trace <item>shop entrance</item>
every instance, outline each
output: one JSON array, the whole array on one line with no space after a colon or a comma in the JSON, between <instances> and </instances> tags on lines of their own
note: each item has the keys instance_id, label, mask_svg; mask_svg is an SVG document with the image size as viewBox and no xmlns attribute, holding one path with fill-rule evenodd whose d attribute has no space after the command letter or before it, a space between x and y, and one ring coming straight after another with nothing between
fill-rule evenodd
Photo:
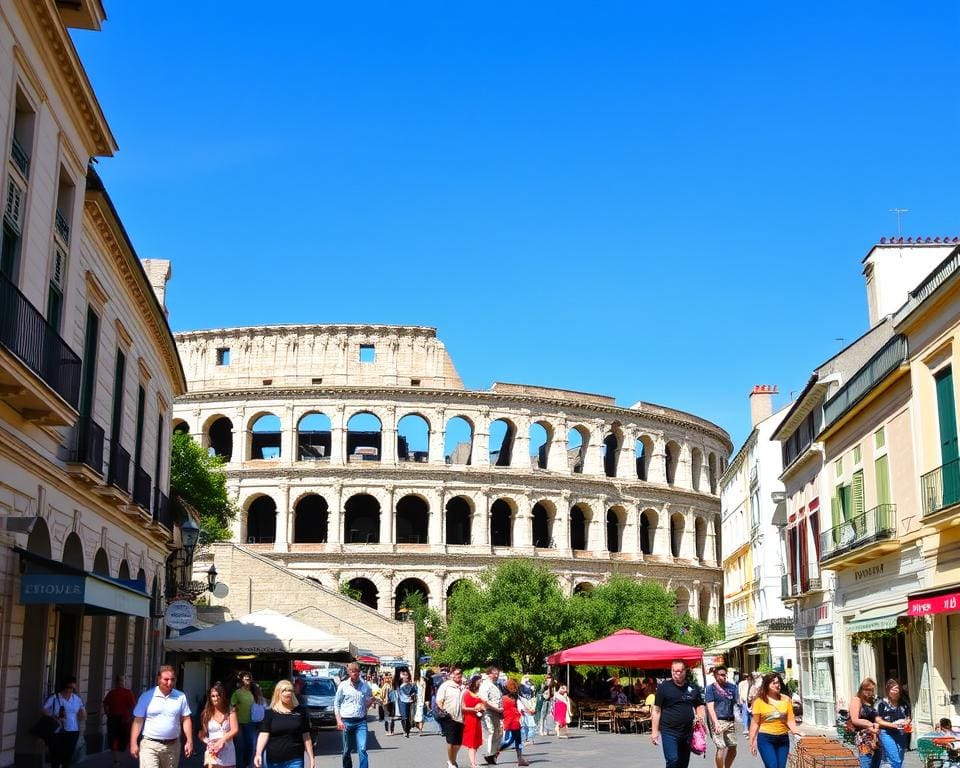
<instances>
[{"instance_id":1,"label":"shop entrance","mask_svg":"<svg viewBox=\"0 0 960 768\"><path fill-rule=\"evenodd\" d=\"M910 697L914 692L909 690L905 633L897 632L892 636L883 637L881 641L878 668L878 696L882 695L887 680L894 679L900 682Z\"/></svg>"}]
</instances>

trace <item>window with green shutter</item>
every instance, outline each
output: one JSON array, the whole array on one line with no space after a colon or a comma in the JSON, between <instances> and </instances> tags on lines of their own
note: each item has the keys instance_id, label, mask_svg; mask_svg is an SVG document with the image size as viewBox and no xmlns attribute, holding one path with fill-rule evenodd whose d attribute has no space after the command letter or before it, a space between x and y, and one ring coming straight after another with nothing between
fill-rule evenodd
<instances>
[{"instance_id":1,"label":"window with green shutter","mask_svg":"<svg viewBox=\"0 0 960 768\"><path fill-rule=\"evenodd\" d=\"M848 519L852 520L854 529L858 537L863 534L865 527L864 504L864 492L863 471L859 470L853 474L852 482L850 486L851 514Z\"/></svg>"},{"instance_id":2,"label":"window with green shutter","mask_svg":"<svg viewBox=\"0 0 960 768\"><path fill-rule=\"evenodd\" d=\"M877 530L884 530L890 527L891 499L888 456L884 455L878 458L875 462L877 509Z\"/></svg>"}]
</instances>

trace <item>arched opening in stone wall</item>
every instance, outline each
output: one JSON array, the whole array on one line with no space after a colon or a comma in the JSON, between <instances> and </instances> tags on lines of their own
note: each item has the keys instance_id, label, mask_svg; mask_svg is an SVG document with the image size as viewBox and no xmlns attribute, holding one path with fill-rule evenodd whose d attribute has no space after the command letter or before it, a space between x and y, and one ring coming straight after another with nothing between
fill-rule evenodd
<instances>
[{"instance_id":1,"label":"arched opening in stone wall","mask_svg":"<svg viewBox=\"0 0 960 768\"><path fill-rule=\"evenodd\" d=\"M382 454L382 425L380 419L370 412L359 412L350 417L347 423L347 460L351 462L356 461L380 461Z\"/></svg>"},{"instance_id":2,"label":"arched opening in stone wall","mask_svg":"<svg viewBox=\"0 0 960 768\"><path fill-rule=\"evenodd\" d=\"M622 436L618 428L614 428L604 439L603 443L604 447L604 472L607 477L617 477L617 471L620 448L622 444Z\"/></svg>"},{"instance_id":3,"label":"arched opening in stone wall","mask_svg":"<svg viewBox=\"0 0 960 768\"><path fill-rule=\"evenodd\" d=\"M422 580L415 578L407 578L400 582L395 591L395 602L396 618L399 620L406 620L410 619L406 604L407 599L414 594L418 594L422 597L424 605L428 604L429 600L429 590L426 584Z\"/></svg>"},{"instance_id":4,"label":"arched opening in stone wall","mask_svg":"<svg viewBox=\"0 0 960 768\"><path fill-rule=\"evenodd\" d=\"M695 536L696 556L698 560L702 561L705 557L705 551L707 532L706 521L698 515L695 520Z\"/></svg>"},{"instance_id":5,"label":"arched opening in stone wall","mask_svg":"<svg viewBox=\"0 0 960 768\"><path fill-rule=\"evenodd\" d=\"M689 613L690 607L690 596L689 591L683 586L677 588L675 592L676 598L676 611L679 616L683 616Z\"/></svg>"},{"instance_id":6,"label":"arched opening in stone wall","mask_svg":"<svg viewBox=\"0 0 960 768\"><path fill-rule=\"evenodd\" d=\"M702 586L699 591L699 619L703 622L709 622L710 612L710 606L711 592L709 587Z\"/></svg>"},{"instance_id":7,"label":"arched opening in stone wall","mask_svg":"<svg viewBox=\"0 0 960 768\"><path fill-rule=\"evenodd\" d=\"M642 512L640 518L640 546L642 554L647 555L653 554L653 548L658 520L658 515L653 509L647 509Z\"/></svg>"},{"instance_id":8,"label":"arched opening in stone wall","mask_svg":"<svg viewBox=\"0 0 960 768\"><path fill-rule=\"evenodd\" d=\"M675 557L680 557L685 524L685 520L682 514L678 513L674 513L670 519L671 549L671 554Z\"/></svg>"},{"instance_id":9,"label":"arched opening in stone wall","mask_svg":"<svg viewBox=\"0 0 960 768\"><path fill-rule=\"evenodd\" d=\"M468 588L472 585L469 579L460 578L454 581L447 587L446 594L446 615L449 620L450 613L450 599L458 588L462 585L464 588Z\"/></svg>"},{"instance_id":10,"label":"arched opening in stone wall","mask_svg":"<svg viewBox=\"0 0 960 768\"><path fill-rule=\"evenodd\" d=\"M37 555L48 559L52 559L52 552L49 531L46 523L43 519L38 517L35 521L34 525L28 536L27 545L27 551Z\"/></svg>"},{"instance_id":11,"label":"arched opening in stone wall","mask_svg":"<svg viewBox=\"0 0 960 768\"><path fill-rule=\"evenodd\" d=\"M356 494L348 499L344 507L344 539L346 543L380 543L380 504L376 498L368 494Z\"/></svg>"},{"instance_id":12,"label":"arched opening in stone wall","mask_svg":"<svg viewBox=\"0 0 960 768\"><path fill-rule=\"evenodd\" d=\"M586 550L588 542L588 528L590 520L590 510L583 505L577 504L572 507L570 514L570 544L572 550Z\"/></svg>"},{"instance_id":13,"label":"arched opening in stone wall","mask_svg":"<svg viewBox=\"0 0 960 768\"><path fill-rule=\"evenodd\" d=\"M665 451L664 455L666 482L671 485L675 484L676 472L680 454L680 445L673 441L668 441L665 446Z\"/></svg>"},{"instance_id":14,"label":"arched opening in stone wall","mask_svg":"<svg viewBox=\"0 0 960 768\"><path fill-rule=\"evenodd\" d=\"M512 534L513 510L509 502L503 499L497 499L491 506L490 518L491 532L491 546L507 547L512 546Z\"/></svg>"},{"instance_id":15,"label":"arched opening in stone wall","mask_svg":"<svg viewBox=\"0 0 960 768\"><path fill-rule=\"evenodd\" d=\"M254 460L270 460L279 459L281 455L281 425L279 417L268 412L256 418L251 425L251 447L250 458Z\"/></svg>"},{"instance_id":16,"label":"arched opening in stone wall","mask_svg":"<svg viewBox=\"0 0 960 768\"><path fill-rule=\"evenodd\" d=\"M636 472L637 478L644 481L648 481L648 471L653 453L653 440L645 435L636 440L635 446L636 456Z\"/></svg>"},{"instance_id":17,"label":"arched opening in stone wall","mask_svg":"<svg viewBox=\"0 0 960 768\"><path fill-rule=\"evenodd\" d=\"M547 469L548 465L548 458L552 440L552 429L548 422L541 421L532 423L529 430L529 438L531 461L531 465L536 468Z\"/></svg>"},{"instance_id":18,"label":"arched opening in stone wall","mask_svg":"<svg viewBox=\"0 0 960 768\"><path fill-rule=\"evenodd\" d=\"M109 560L106 552L103 548L99 548L95 555L92 572L99 575L110 576Z\"/></svg>"},{"instance_id":19,"label":"arched opening in stone wall","mask_svg":"<svg viewBox=\"0 0 960 768\"><path fill-rule=\"evenodd\" d=\"M582 473L583 471L586 454L589 444L589 430L583 426L575 426L568 431L567 448L568 467L570 473Z\"/></svg>"},{"instance_id":20,"label":"arched opening in stone wall","mask_svg":"<svg viewBox=\"0 0 960 768\"><path fill-rule=\"evenodd\" d=\"M491 422L489 433L490 465L493 466L508 467L511 463L516 433L516 426L509 419L501 418Z\"/></svg>"},{"instance_id":21,"label":"arched opening in stone wall","mask_svg":"<svg viewBox=\"0 0 960 768\"><path fill-rule=\"evenodd\" d=\"M251 544L274 543L276 535L276 522L277 510L275 502L270 496L262 495L253 500L247 510L246 542Z\"/></svg>"},{"instance_id":22,"label":"arched opening in stone wall","mask_svg":"<svg viewBox=\"0 0 960 768\"><path fill-rule=\"evenodd\" d=\"M397 544L419 544L428 542L429 504L421 497L413 494L402 497L396 504L396 524L395 539Z\"/></svg>"},{"instance_id":23,"label":"arched opening in stone wall","mask_svg":"<svg viewBox=\"0 0 960 768\"><path fill-rule=\"evenodd\" d=\"M472 507L468 499L462 496L457 496L449 500L446 505L446 544L451 545L471 545L471 527Z\"/></svg>"},{"instance_id":24,"label":"arched opening in stone wall","mask_svg":"<svg viewBox=\"0 0 960 768\"><path fill-rule=\"evenodd\" d=\"M573 594L580 596L587 596L595 589L595 585L589 582L580 582L573 588Z\"/></svg>"},{"instance_id":25,"label":"arched opening in stone wall","mask_svg":"<svg viewBox=\"0 0 960 768\"><path fill-rule=\"evenodd\" d=\"M378 609L378 590L373 582L367 578L359 577L349 581L348 586L351 591L359 594L358 601L374 610Z\"/></svg>"},{"instance_id":26,"label":"arched opening in stone wall","mask_svg":"<svg viewBox=\"0 0 960 768\"><path fill-rule=\"evenodd\" d=\"M318 494L308 494L298 500L295 506L294 543L325 543L328 539L329 514L327 500Z\"/></svg>"},{"instance_id":27,"label":"arched opening in stone wall","mask_svg":"<svg viewBox=\"0 0 960 768\"><path fill-rule=\"evenodd\" d=\"M173 434L190 434L189 426L186 421L179 419L175 419L172 423L172 430Z\"/></svg>"},{"instance_id":28,"label":"arched opening in stone wall","mask_svg":"<svg viewBox=\"0 0 960 768\"><path fill-rule=\"evenodd\" d=\"M708 462L709 484L711 494L716 494L717 490L717 486L718 474L717 457L715 453L711 452L708 455Z\"/></svg>"},{"instance_id":29,"label":"arched opening in stone wall","mask_svg":"<svg viewBox=\"0 0 960 768\"><path fill-rule=\"evenodd\" d=\"M209 424L207 431L208 449L212 455L220 456L227 461L232 460L233 444L233 425L230 419L222 416L217 418Z\"/></svg>"},{"instance_id":30,"label":"arched opening in stone wall","mask_svg":"<svg viewBox=\"0 0 960 768\"><path fill-rule=\"evenodd\" d=\"M703 452L698 448L694 446L691 450L691 464L690 468L691 476L691 486L693 490L698 491L700 490L703 461Z\"/></svg>"},{"instance_id":31,"label":"arched opening in stone wall","mask_svg":"<svg viewBox=\"0 0 960 768\"><path fill-rule=\"evenodd\" d=\"M444 455L446 464L467 466L471 465L473 436L473 424L463 416L456 416L447 420L444 437Z\"/></svg>"},{"instance_id":32,"label":"arched opening in stone wall","mask_svg":"<svg viewBox=\"0 0 960 768\"><path fill-rule=\"evenodd\" d=\"M65 540L62 561L63 563L74 568L84 570L86 569L82 544L79 535L75 532L71 532Z\"/></svg>"},{"instance_id":33,"label":"arched opening in stone wall","mask_svg":"<svg viewBox=\"0 0 960 768\"><path fill-rule=\"evenodd\" d=\"M721 519L719 515L714 517L713 524L714 531L715 561L718 564L723 562L721 544Z\"/></svg>"},{"instance_id":34,"label":"arched opening in stone wall","mask_svg":"<svg viewBox=\"0 0 960 768\"><path fill-rule=\"evenodd\" d=\"M428 420L420 414L409 414L399 419L397 427L397 456L399 461L425 463L429 462L429 449L430 427Z\"/></svg>"},{"instance_id":35,"label":"arched opening in stone wall","mask_svg":"<svg viewBox=\"0 0 960 768\"><path fill-rule=\"evenodd\" d=\"M606 517L606 542L608 552L614 553L621 552L623 548L623 533L625 525L626 514L622 507L615 506L607 510Z\"/></svg>"},{"instance_id":36,"label":"arched opening in stone wall","mask_svg":"<svg viewBox=\"0 0 960 768\"><path fill-rule=\"evenodd\" d=\"M532 543L535 548L550 548L555 546L554 535L554 525L556 517L556 507L550 502L545 500L536 503L532 510Z\"/></svg>"},{"instance_id":37,"label":"arched opening in stone wall","mask_svg":"<svg viewBox=\"0 0 960 768\"><path fill-rule=\"evenodd\" d=\"M310 461L329 460L332 448L332 439L331 422L328 416L321 412L311 412L302 416L298 422L297 429L298 461Z\"/></svg>"}]
</instances>

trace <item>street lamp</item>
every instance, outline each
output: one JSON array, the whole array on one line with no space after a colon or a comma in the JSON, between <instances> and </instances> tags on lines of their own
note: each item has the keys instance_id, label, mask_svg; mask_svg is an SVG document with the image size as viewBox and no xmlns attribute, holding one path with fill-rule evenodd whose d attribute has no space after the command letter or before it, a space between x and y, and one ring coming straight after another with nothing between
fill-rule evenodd
<instances>
[{"instance_id":1,"label":"street lamp","mask_svg":"<svg viewBox=\"0 0 960 768\"><path fill-rule=\"evenodd\" d=\"M217 583L216 579L218 574L214 564L211 564L210 568L207 571L207 581L208 591L213 592Z\"/></svg>"},{"instance_id":2,"label":"street lamp","mask_svg":"<svg viewBox=\"0 0 960 768\"><path fill-rule=\"evenodd\" d=\"M199 539L200 530L198 525L189 517L181 524L181 538L187 564L192 562L194 551Z\"/></svg>"}]
</instances>

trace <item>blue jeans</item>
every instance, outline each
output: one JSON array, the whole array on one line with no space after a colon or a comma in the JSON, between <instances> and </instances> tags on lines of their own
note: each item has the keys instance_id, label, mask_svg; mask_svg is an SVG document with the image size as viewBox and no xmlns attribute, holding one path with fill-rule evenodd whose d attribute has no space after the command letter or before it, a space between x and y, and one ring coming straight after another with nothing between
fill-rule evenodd
<instances>
[{"instance_id":1,"label":"blue jeans","mask_svg":"<svg viewBox=\"0 0 960 768\"><path fill-rule=\"evenodd\" d=\"M879 746L873 753L863 754L858 754L860 768L879 768L883 754L883 749Z\"/></svg>"},{"instance_id":2,"label":"blue jeans","mask_svg":"<svg viewBox=\"0 0 960 768\"><path fill-rule=\"evenodd\" d=\"M764 768L785 768L789 752L790 742L789 735L773 735L760 732L757 736L757 749L763 764Z\"/></svg>"},{"instance_id":3,"label":"blue jeans","mask_svg":"<svg viewBox=\"0 0 960 768\"><path fill-rule=\"evenodd\" d=\"M660 735L666 768L688 768L691 751L690 746L691 733L689 731L681 732L661 731Z\"/></svg>"},{"instance_id":4,"label":"blue jeans","mask_svg":"<svg viewBox=\"0 0 960 768\"><path fill-rule=\"evenodd\" d=\"M882 746L884 755L892 768L902 768L905 751L909 743L910 735L898 729L896 730L881 728L880 733L880 742Z\"/></svg>"},{"instance_id":5,"label":"blue jeans","mask_svg":"<svg viewBox=\"0 0 960 768\"><path fill-rule=\"evenodd\" d=\"M523 743L532 742L536 734L537 728L536 720L534 715L523 715L521 719L521 725Z\"/></svg>"},{"instance_id":6,"label":"blue jeans","mask_svg":"<svg viewBox=\"0 0 960 768\"><path fill-rule=\"evenodd\" d=\"M355 748L359 758L359 768L368 768L367 741L367 726L366 717L360 718L343 718L344 728L342 732L342 768L352 768L351 750Z\"/></svg>"},{"instance_id":7,"label":"blue jeans","mask_svg":"<svg viewBox=\"0 0 960 768\"><path fill-rule=\"evenodd\" d=\"M238 725L240 729L239 737L234 740L238 768L247 768L252 765L255 754L257 736L259 731L259 723L249 722Z\"/></svg>"},{"instance_id":8,"label":"blue jeans","mask_svg":"<svg viewBox=\"0 0 960 768\"><path fill-rule=\"evenodd\" d=\"M267 768L304 768L304 758L299 758L287 761L276 763L267 761L264 755L264 761Z\"/></svg>"},{"instance_id":9,"label":"blue jeans","mask_svg":"<svg viewBox=\"0 0 960 768\"><path fill-rule=\"evenodd\" d=\"M741 706L741 716L742 724L744 732L748 732L750 723L751 717L748 704L744 703Z\"/></svg>"}]
</instances>

